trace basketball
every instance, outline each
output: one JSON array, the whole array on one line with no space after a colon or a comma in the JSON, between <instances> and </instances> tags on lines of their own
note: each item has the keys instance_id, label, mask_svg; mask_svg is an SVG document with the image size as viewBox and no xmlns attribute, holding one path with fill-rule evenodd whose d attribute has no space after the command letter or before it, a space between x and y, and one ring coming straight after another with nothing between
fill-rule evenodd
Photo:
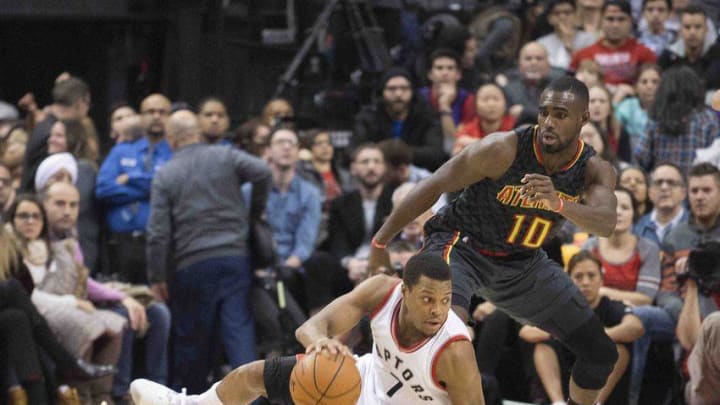
<instances>
[{"instance_id":1,"label":"basketball","mask_svg":"<svg viewBox=\"0 0 720 405\"><path fill-rule=\"evenodd\" d=\"M297 405L348 405L355 404L360 396L361 388L361 378L353 358L339 353L333 356L326 353L320 354L315 352L301 358L293 368L290 379L290 392L293 402Z\"/></svg>"}]
</instances>

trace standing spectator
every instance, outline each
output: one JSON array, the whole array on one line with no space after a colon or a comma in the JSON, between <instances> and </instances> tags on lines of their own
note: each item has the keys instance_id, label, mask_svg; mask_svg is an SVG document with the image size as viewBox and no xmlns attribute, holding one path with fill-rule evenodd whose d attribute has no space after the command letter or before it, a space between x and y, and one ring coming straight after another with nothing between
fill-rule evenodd
<instances>
[{"instance_id":1,"label":"standing spectator","mask_svg":"<svg viewBox=\"0 0 720 405\"><path fill-rule=\"evenodd\" d=\"M706 12L702 7L695 5L690 5L679 11L681 27L678 40L667 48L658 59L658 63L663 70L682 65L692 68L703 81L705 90L709 92L720 88L720 44L706 39L708 28L707 24L708 20Z\"/></svg>"},{"instance_id":2,"label":"standing spectator","mask_svg":"<svg viewBox=\"0 0 720 405\"><path fill-rule=\"evenodd\" d=\"M272 129L283 127L294 128L295 113L293 108L289 101L283 98L274 98L267 102L262 111L262 115L261 119L263 124L264 124Z\"/></svg>"},{"instance_id":3,"label":"standing spectator","mask_svg":"<svg viewBox=\"0 0 720 405\"><path fill-rule=\"evenodd\" d=\"M580 30L574 25L576 12L574 0L550 0L546 7L546 11L548 22L553 28L553 32L543 36L537 40L540 44L544 46L548 53L548 62L553 67L565 70L569 68L571 58L573 53L594 43L596 39L596 35Z\"/></svg>"},{"instance_id":4,"label":"standing spectator","mask_svg":"<svg viewBox=\"0 0 720 405\"><path fill-rule=\"evenodd\" d=\"M197 116L202 133L204 142L211 144L220 144L229 145L230 141L227 138L227 133L230 123L225 103L220 99L216 97L209 97L199 101L197 109Z\"/></svg>"},{"instance_id":5,"label":"standing spectator","mask_svg":"<svg viewBox=\"0 0 720 405\"><path fill-rule=\"evenodd\" d=\"M380 81L379 88L382 96L375 104L363 107L356 117L353 136L351 140L353 148L368 142L379 142L386 139L397 138L407 143L413 149L413 163L429 170L434 170L444 162L446 154L443 149L443 136L439 121L429 104L419 97L415 96L411 79L409 73L401 68L392 68L385 72Z\"/></svg>"},{"instance_id":6,"label":"standing spectator","mask_svg":"<svg viewBox=\"0 0 720 405\"><path fill-rule=\"evenodd\" d=\"M14 201L15 197L15 191L12 186L12 179L10 171L3 163L4 162L0 161L0 213L0 217L4 216L4 212L5 214Z\"/></svg>"},{"instance_id":7,"label":"standing spectator","mask_svg":"<svg viewBox=\"0 0 720 405\"><path fill-rule=\"evenodd\" d=\"M650 175L650 182L648 196L653 205L653 209L639 220L632 231L637 235L652 241L661 246L666 235L678 225L687 221L688 213L683 204L686 194L685 180L680 168L672 163L663 163L655 168Z\"/></svg>"},{"instance_id":8,"label":"standing spectator","mask_svg":"<svg viewBox=\"0 0 720 405\"><path fill-rule=\"evenodd\" d=\"M147 259L149 264L148 277L156 294L164 300L171 298L170 304L173 316L174 356L174 386L187 387L192 393L206 390L206 378L211 366L213 344L211 337L218 326L225 351L233 368L251 361L255 358L254 327L249 308L248 296L252 282L247 253L246 242L250 221L262 215L270 183L270 173L262 161L238 150L222 146L201 144L201 130L193 112L183 110L173 114L167 124L167 140L176 154L157 174L152 187L152 209L148 227ZM246 207L241 190L241 184L252 181L251 207Z\"/></svg>"},{"instance_id":9,"label":"standing spectator","mask_svg":"<svg viewBox=\"0 0 720 405\"><path fill-rule=\"evenodd\" d=\"M79 120L86 118L90 107L90 89L86 82L75 76L56 81L52 91L53 104L46 108L49 112L44 119L36 124L28 141L23 168L23 173L20 187L20 191L33 191L33 183L37 167L47 155L47 143L51 129L55 121L64 119Z\"/></svg>"},{"instance_id":10,"label":"standing spectator","mask_svg":"<svg viewBox=\"0 0 720 405\"><path fill-rule=\"evenodd\" d=\"M589 88L590 99L588 108L590 121L596 125L605 134L612 152L619 159L624 162L630 162L632 159L632 152L630 139L627 133L623 130L615 116L610 92L604 85L597 85Z\"/></svg>"},{"instance_id":11,"label":"standing spectator","mask_svg":"<svg viewBox=\"0 0 720 405\"><path fill-rule=\"evenodd\" d=\"M640 65L656 61L656 55L649 49L632 37L632 21L630 5L626 0L606 0L602 7L602 23L603 37L594 44L575 53L570 64L570 69L574 71L578 69L580 63L586 59L592 59L600 65L605 82L613 91L618 84L631 84L634 79Z\"/></svg>"},{"instance_id":12,"label":"standing spectator","mask_svg":"<svg viewBox=\"0 0 720 405\"><path fill-rule=\"evenodd\" d=\"M629 166L619 171L618 180L619 185L630 190L638 203L635 217L634 224L647 213L653 209L653 204L648 195L649 183L647 175L642 169L636 166Z\"/></svg>"},{"instance_id":13,"label":"standing spectator","mask_svg":"<svg viewBox=\"0 0 720 405\"><path fill-rule=\"evenodd\" d=\"M435 111L439 113L445 142L445 152L449 154L454 140L457 126L472 119L475 115L475 98L472 92L459 87L458 83L462 76L460 68L460 57L453 50L440 48L432 52L429 57L430 70L426 74L431 86L418 89L419 95L432 106Z\"/></svg>"},{"instance_id":14,"label":"standing spectator","mask_svg":"<svg viewBox=\"0 0 720 405\"><path fill-rule=\"evenodd\" d=\"M156 171L170 159L172 153L165 138L165 124L170 113L170 101L162 94L152 94L143 100L141 107L142 124L145 130L145 136L133 142L120 143L114 147L103 163L99 171L95 191L96 198L107 207L106 221L110 234L108 243L111 268L111 273L117 275L120 280L133 283L146 283L145 230L150 212L150 197L151 183Z\"/></svg>"},{"instance_id":15,"label":"standing spectator","mask_svg":"<svg viewBox=\"0 0 720 405\"><path fill-rule=\"evenodd\" d=\"M652 107L660 80L661 70L656 64L645 64L640 67L637 79L634 88L624 87L617 91L613 99L622 101L614 101L615 107L615 116L622 128L630 137L630 142L631 146L635 144L635 139L644 135L648 120L648 112ZM625 96L634 96L630 97L625 98Z\"/></svg>"},{"instance_id":16,"label":"standing spectator","mask_svg":"<svg viewBox=\"0 0 720 405\"><path fill-rule=\"evenodd\" d=\"M613 300L626 302L636 306L652 304L658 292L660 280L660 251L658 245L644 238L634 235L632 231L636 202L631 191L624 188L619 188L614 191L617 199L617 221L615 230L610 237L591 237L582 248L588 250L601 261L603 272L603 282L599 294Z\"/></svg>"},{"instance_id":17,"label":"standing spectator","mask_svg":"<svg viewBox=\"0 0 720 405\"><path fill-rule=\"evenodd\" d=\"M659 57L664 51L675 39L676 33L666 28L666 24L671 8L671 0L643 0L642 5L642 17L647 26L639 28L639 42L650 49Z\"/></svg>"},{"instance_id":18,"label":"standing spectator","mask_svg":"<svg viewBox=\"0 0 720 405\"><path fill-rule=\"evenodd\" d=\"M696 155L696 150L710 146L720 133L720 121L717 115L704 105L704 94L701 79L691 68L683 66L664 71L650 115L650 119L644 135L637 138L634 147L634 155L639 165L650 172L659 162L672 162L678 165L684 175L688 172Z\"/></svg>"},{"instance_id":19,"label":"standing spectator","mask_svg":"<svg viewBox=\"0 0 720 405\"><path fill-rule=\"evenodd\" d=\"M469 122L460 126L457 132L457 140L454 150L465 144L464 138L471 138L475 140L482 138L488 134L498 131L508 131L514 128L515 120L512 116L508 114L508 106L506 97L504 92L500 86L494 83L488 83L479 87L476 94L476 102L477 116Z\"/></svg>"},{"instance_id":20,"label":"standing spectator","mask_svg":"<svg viewBox=\"0 0 720 405\"><path fill-rule=\"evenodd\" d=\"M579 29L587 33L594 35L596 39L602 35L601 27L603 18L602 7L604 3L603 0L577 0L577 22Z\"/></svg>"},{"instance_id":21,"label":"standing spectator","mask_svg":"<svg viewBox=\"0 0 720 405\"><path fill-rule=\"evenodd\" d=\"M605 327L605 331L616 345L619 356L612 371L598 397L598 403L607 404L627 404L628 391L626 370L630 362L629 345L644 334L644 330L641 322L631 309L621 302L603 296L600 292L604 277L601 262L588 251L582 251L571 258L568 267L568 273ZM520 338L534 345L533 357L536 370L549 399L553 404L562 403L567 396L567 387L574 356L547 332L535 327L527 325L520 329Z\"/></svg>"},{"instance_id":22,"label":"standing spectator","mask_svg":"<svg viewBox=\"0 0 720 405\"><path fill-rule=\"evenodd\" d=\"M565 75L564 71L557 69L552 69L548 61L548 53L544 46L537 42L529 42L521 48L518 60L518 68L508 72L507 76L509 80L508 84L504 86L504 90L507 95L507 102L509 106L509 113L516 122L534 122L537 118L538 110L537 106L542 92L551 81Z\"/></svg>"},{"instance_id":23,"label":"standing spectator","mask_svg":"<svg viewBox=\"0 0 720 405\"><path fill-rule=\"evenodd\" d=\"M118 127L126 118L137 116L137 112L131 106L124 102L119 102L110 107L110 122L111 128L109 137L113 140L115 144L127 141L120 134Z\"/></svg>"},{"instance_id":24,"label":"standing spectator","mask_svg":"<svg viewBox=\"0 0 720 405\"><path fill-rule=\"evenodd\" d=\"M356 283L364 280L367 275L367 260L372 235L379 229L386 217L392 209L392 190L384 182L386 167L385 159L380 148L372 144L365 144L358 147L353 153L351 167L351 172L358 185L358 189L352 192L347 193L333 201L330 214L330 221L329 250L341 263L346 272L349 280Z\"/></svg>"}]
</instances>

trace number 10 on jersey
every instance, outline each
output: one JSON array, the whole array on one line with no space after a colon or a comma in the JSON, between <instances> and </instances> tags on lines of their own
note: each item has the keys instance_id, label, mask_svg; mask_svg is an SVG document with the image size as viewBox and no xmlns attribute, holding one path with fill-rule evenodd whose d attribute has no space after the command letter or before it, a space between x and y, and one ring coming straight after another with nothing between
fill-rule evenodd
<instances>
[{"instance_id":1,"label":"number 10 on jersey","mask_svg":"<svg viewBox=\"0 0 720 405\"><path fill-rule=\"evenodd\" d=\"M522 246L533 249L539 248L543 243L549 232L552 227L553 221L536 216L529 217L523 214L516 214L514 217L514 222L510 233L506 240L510 244L520 243ZM526 220L529 224L525 233L521 238L520 233L524 227Z\"/></svg>"}]
</instances>

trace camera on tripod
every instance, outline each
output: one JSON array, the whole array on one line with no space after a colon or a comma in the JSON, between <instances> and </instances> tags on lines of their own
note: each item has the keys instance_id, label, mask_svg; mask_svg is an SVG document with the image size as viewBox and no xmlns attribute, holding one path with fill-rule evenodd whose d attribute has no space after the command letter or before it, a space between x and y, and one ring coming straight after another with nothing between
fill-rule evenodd
<instances>
[{"instance_id":1,"label":"camera on tripod","mask_svg":"<svg viewBox=\"0 0 720 405\"><path fill-rule=\"evenodd\" d=\"M683 283L688 279L693 279L697 283L700 293L706 296L720 292L720 241L709 241L703 242L690 252L687 263L687 271L677 276L678 283Z\"/></svg>"}]
</instances>

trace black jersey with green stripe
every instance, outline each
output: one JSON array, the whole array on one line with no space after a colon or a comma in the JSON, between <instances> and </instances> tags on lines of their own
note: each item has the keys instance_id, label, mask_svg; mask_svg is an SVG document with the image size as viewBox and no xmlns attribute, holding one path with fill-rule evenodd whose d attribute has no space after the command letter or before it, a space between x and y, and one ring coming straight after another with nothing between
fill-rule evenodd
<instances>
[{"instance_id":1,"label":"black jersey with green stripe","mask_svg":"<svg viewBox=\"0 0 720 405\"><path fill-rule=\"evenodd\" d=\"M537 125L516 130L518 138L516 157L508 170L497 180L485 179L469 186L451 203L440 211L431 221L428 228L431 233L434 226L461 232L460 235L470 237L477 248L484 253L501 256L527 253L538 248L558 231L564 220L562 216L546 208L543 203L526 201L521 195L521 178L526 174L534 173L548 175L543 165L537 134ZM588 159L596 153L591 147L578 140L578 151L572 160L564 167L550 176L560 198L578 203L585 189L585 170Z\"/></svg>"}]
</instances>

